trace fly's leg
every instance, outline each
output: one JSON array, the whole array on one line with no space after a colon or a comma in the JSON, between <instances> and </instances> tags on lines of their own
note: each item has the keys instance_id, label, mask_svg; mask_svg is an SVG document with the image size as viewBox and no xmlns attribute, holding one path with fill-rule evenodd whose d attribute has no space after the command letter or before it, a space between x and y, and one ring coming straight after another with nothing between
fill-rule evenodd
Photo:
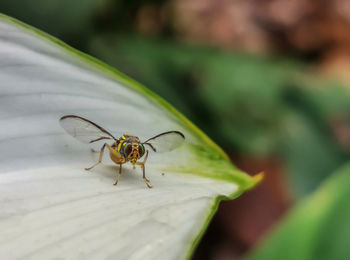
<instances>
[{"instance_id":1,"label":"fly's leg","mask_svg":"<svg viewBox=\"0 0 350 260\"><path fill-rule=\"evenodd\" d=\"M138 163L137 164L141 166L143 173L143 179L148 188L152 188L152 185L151 185L149 180L146 178L145 173L145 166L143 162L141 163L142 162Z\"/></svg>"},{"instance_id":2,"label":"fly's leg","mask_svg":"<svg viewBox=\"0 0 350 260\"><path fill-rule=\"evenodd\" d=\"M148 150L146 150L146 154L144 159L142 163L145 164L147 160L148 156Z\"/></svg>"},{"instance_id":3,"label":"fly's leg","mask_svg":"<svg viewBox=\"0 0 350 260\"><path fill-rule=\"evenodd\" d=\"M117 185L118 182L122 173L122 163L118 164L120 165L119 172L117 176L116 182L112 185Z\"/></svg>"},{"instance_id":4,"label":"fly's leg","mask_svg":"<svg viewBox=\"0 0 350 260\"><path fill-rule=\"evenodd\" d=\"M112 185L117 185L118 182L122 173L122 163L123 165L126 161L125 159L121 157L120 153L114 148L116 147L111 146L107 144L106 143L106 147L109 149L111 158L116 164L119 164L119 172L117 176L117 178L114 184Z\"/></svg>"},{"instance_id":5,"label":"fly's leg","mask_svg":"<svg viewBox=\"0 0 350 260\"><path fill-rule=\"evenodd\" d=\"M102 160L104 149L106 145L106 142L101 148L98 162L91 166L92 167L85 168L85 170L88 170L86 171L90 170L102 162Z\"/></svg>"},{"instance_id":6,"label":"fly's leg","mask_svg":"<svg viewBox=\"0 0 350 260\"><path fill-rule=\"evenodd\" d=\"M146 154L144 159L142 163L143 165L142 169L143 167L143 178L149 182L149 181L145 176L145 166L144 166L147 160L148 156L148 150L146 150Z\"/></svg>"},{"instance_id":7,"label":"fly's leg","mask_svg":"<svg viewBox=\"0 0 350 260\"><path fill-rule=\"evenodd\" d=\"M146 150L145 160L144 158L143 162L137 162L136 164L141 166L143 173L143 179L148 188L152 188L152 187L149 180L146 178L145 173L145 164L147 160L148 156L148 150Z\"/></svg>"}]
</instances>

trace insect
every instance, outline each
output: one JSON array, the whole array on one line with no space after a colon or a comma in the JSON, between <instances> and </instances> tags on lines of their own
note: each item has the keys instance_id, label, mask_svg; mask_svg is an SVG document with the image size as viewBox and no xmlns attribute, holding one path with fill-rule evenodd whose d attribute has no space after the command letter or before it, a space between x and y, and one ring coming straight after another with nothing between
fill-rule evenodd
<instances>
[{"instance_id":1,"label":"insect","mask_svg":"<svg viewBox=\"0 0 350 260\"><path fill-rule=\"evenodd\" d=\"M119 171L114 185L117 185L118 182L122 173L122 165L127 162L131 162L135 170L135 164L141 167L143 175L143 179L148 188L152 188L150 181L146 178L145 171L145 166L148 156L148 151L145 147L149 148L155 152L165 152L170 151L180 146L186 138L180 131L170 131L159 134L143 142L136 136L131 134L124 134L118 139L117 139L105 129L85 118L73 115L67 115L60 118L60 123L67 133L74 137L81 142L90 144L96 142L104 140L110 140L114 142L112 144L104 143L100 149L98 162L90 167L84 169L86 170L90 170L102 162L103 153L105 148L109 149L110 157L116 164L119 164ZM143 157L144 157L143 161L138 161Z\"/></svg>"}]
</instances>

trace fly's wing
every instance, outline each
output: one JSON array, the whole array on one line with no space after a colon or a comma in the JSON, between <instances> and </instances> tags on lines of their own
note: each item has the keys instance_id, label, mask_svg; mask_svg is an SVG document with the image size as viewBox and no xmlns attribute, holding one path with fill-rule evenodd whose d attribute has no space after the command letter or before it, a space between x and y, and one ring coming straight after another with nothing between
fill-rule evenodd
<instances>
[{"instance_id":1,"label":"fly's wing","mask_svg":"<svg viewBox=\"0 0 350 260\"><path fill-rule=\"evenodd\" d=\"M169 131L160 134L149 139L142 144L147 145L154 151L157 152L166 152L171 151L182 145L185 139L185 137L181 132L177 131Z\"/></svg>"},{"instance_id":2,"label":"fly's wing","mask_svg":"<svg viewBox=\"0 0 350 260\"><path fill-rule=\"evenodd\" d=\"M101 127L94 123L84 118L78 116L72 115L62 116L59 121L62 127L65 129L67 133L74 137L78 140L84 143L91 143L102 140L107 139L111 139L117 141L110 133Z\"/></svg>"}]
</instances>

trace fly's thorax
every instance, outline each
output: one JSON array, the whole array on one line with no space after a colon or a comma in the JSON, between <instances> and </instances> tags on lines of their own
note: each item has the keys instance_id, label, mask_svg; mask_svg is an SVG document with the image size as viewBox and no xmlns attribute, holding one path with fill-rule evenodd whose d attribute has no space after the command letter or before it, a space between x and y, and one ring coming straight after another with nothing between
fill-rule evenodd
<instances>
[{"instance_id":1,"label":"fly's thorax","mask_svg":"<svg viewBox=\"0 0 350 260\"><path fill-rule=\"evenodd\" d=\"M124 140L131 143L137 142L138 144L140 141L140 139L136 136L131 134L125 133L124 135L123 133L123 137L122 135L119 140Z\"/></svg>"}]
</instances>

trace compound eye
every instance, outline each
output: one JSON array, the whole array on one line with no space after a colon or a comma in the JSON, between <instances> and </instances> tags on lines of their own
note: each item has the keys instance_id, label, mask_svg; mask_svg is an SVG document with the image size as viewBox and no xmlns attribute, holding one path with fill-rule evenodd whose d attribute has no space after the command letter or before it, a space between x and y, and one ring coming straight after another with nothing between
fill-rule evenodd
<instances>
[{"instance_id":1,"label":"compound eye","mask_svg":"<svg viewBox=\"0 0 350 260\"><path fill-rule=\"evenodd\" d=\"M125 147L124 148L124 152L126 155L127 157L132 151L132 144L130 143L126 143Z\"/></svg>"},{"instance_id":2,"label":"compound eye","mask_svg":"<svg viewBox=\"0 0 350 260\"><path fill-rule=\"evenodd\" d=\"M142 144L139 144L139 150L138 148L139 152L141 158L143 156L145 152L144 147Z\"/></svg>"}]
</instances>

